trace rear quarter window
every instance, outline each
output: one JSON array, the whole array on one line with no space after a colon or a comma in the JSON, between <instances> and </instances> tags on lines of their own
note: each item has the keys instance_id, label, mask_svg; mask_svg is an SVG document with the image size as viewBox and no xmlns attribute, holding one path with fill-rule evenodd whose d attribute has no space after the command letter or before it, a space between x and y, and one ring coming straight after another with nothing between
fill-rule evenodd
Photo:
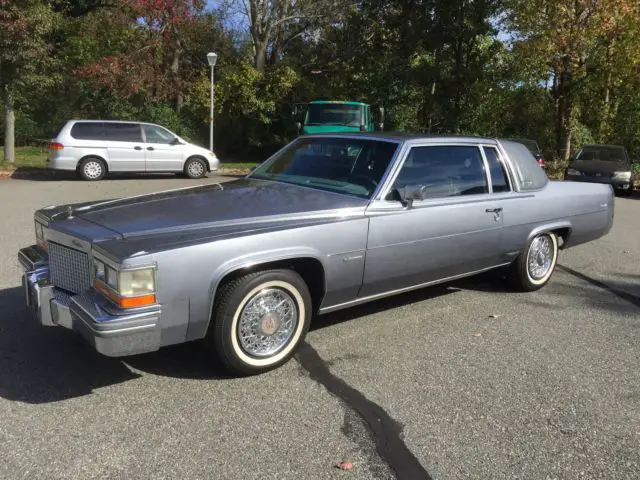
<instances>
[{"instance_id":1,"label":"rear quarter window","mask_svg":"<svg viewBox=\"0 0 640 480\"><path fill-rule=\"evenodd\" d=\"M518 191L527 191L538 190L546 186L549 181L545 171L540 167L531 152L523 144L504 140L500 142L511 161L513 168Z\"/></svg>"},{"instance_id":2,"label":"rear quarter window","mask_svg":"<svg viewBox=\"0 0 640 480\"><path fill-rule=\"evenodd\" d=\"M70 134L73 138L81 140L104 140L104 134L103 123L99 122L80 122L73 125L71 129Z\"/></svg>"}]
</instances>

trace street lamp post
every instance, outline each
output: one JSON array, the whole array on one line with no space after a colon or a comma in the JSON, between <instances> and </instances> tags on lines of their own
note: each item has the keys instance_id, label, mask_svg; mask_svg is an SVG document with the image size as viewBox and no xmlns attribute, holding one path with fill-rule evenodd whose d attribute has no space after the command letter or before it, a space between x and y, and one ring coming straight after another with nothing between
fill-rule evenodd
<instances>
[{"instance_id":1,"label":"street lamp post","mask_svg":"<svg viewBox=\"0 0 640 480\"><path fill-rule=\"evenodd\" d=\"M210 150L213 151L214 143L213 137L214 135L214 69L217 59L217 54L212 52L207 54L207 59L208 63L211 68L211 80L210 103Z\"/></svg>"}]
</instances>

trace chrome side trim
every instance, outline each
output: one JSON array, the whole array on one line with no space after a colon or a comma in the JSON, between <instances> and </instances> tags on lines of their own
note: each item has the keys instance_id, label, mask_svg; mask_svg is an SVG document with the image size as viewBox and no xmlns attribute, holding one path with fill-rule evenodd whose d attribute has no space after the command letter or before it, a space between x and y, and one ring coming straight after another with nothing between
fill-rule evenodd
<instances>
[{"instance_id":1,"label":"chrome side trim","mask_svg":"<svg viewBox=\"0 0 640 480\"><path fill-rule=\"evenodd\" d=\"M403 288L377 294L366 297L358 298L348 302L331 306L325 307L319 310L319 314L323 314L338 310L355 306L376 300L411 291L420 289L426 287L476 275L487 271L506 266L511 264L511 261L498 265L463 274L427 282Z\"/></svg>"}]
</instances>

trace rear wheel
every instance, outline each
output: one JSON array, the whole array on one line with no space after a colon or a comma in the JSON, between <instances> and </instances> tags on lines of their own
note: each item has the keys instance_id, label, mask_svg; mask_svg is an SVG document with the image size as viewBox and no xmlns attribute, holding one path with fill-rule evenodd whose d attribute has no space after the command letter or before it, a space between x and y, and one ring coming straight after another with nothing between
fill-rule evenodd
<instances>
[{"instance_id":1,"label":"rear wheel","mask_svg":"<svg viewBox=\"0 0 640 480\"><path fill-rule=\"evenodd\" d=\"M557 236L552 232L544 232L532 238L523 252L513 264L510 269L510 280L517 289L523 291L534 291L540 289L549 281L556 267L558 256L558 243Z\"/></svg>"},{"instance_id":2,"label":"rear wheel","mask_svg":"<svg viewBox=\"0 0 640 480\"><path fill-rule=\"evenodd\" d=\"M635 188L633 184L631 184L628 189L622 191L621 193L623 196L630 197L633 195L634 188Z\"/></svg>"},{"instance_id":3,"label":"rear wheel","mask_svg":"<svg viewBox=\"0 0 640 480\"><path fill-rule=\"evenodd\" d=\"M184 169L184 173L188 178L195 179L203 178L206 175L207 169L205 162L201 158L195 157L190 157L185 163Z\"/></svg>"},{"instance_id":4,"label":"rear wheel","mask_svg":"<svg viewBox=\"0 0 640 480\"><path fill-rule=\"evenodd\" d=\"M78 173L83 180L90 181L94 181L101 180L106 175L107 171L106 165L102 159L95 157L89 157L82 160L78 167Z\"/></svg>"},{"instance_id":5,"label":"rear wheel","mask_svg":"<svg viewBox=\"0 0 640 480\"><path fill-rule=\"evenodd\" d=\"M205 341L210 350L214 352L228 370L236 374L247 375L262 373L273 369L287 362L304 339L308 330L312 313L311 295L305 282L296 272L289 270L270 270L246 275L229 282L222 286L216 296L211 322Z\"/></svg>"}]
</instances>

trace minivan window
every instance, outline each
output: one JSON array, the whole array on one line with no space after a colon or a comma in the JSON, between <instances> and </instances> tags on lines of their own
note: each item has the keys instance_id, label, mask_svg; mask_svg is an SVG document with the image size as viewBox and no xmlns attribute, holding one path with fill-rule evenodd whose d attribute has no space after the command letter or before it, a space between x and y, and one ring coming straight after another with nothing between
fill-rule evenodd
<instances>
[{"instance_id":1,"label":"minivan window","mask_svg":"<svg viewBox=\"0 0 640 480\"><path fill-rule=\"evenodd\" d=\"M73 138L81 140L104 140L104 131L102 122L80 122L74 124L71 129L70 134Z\"/></svg>"},{"instance_id":2,"label":"minivan window","mask_svg":"<svg viewBox=\"0 0 640 480\"><path fill-rule=\"evenodd\" d=\"M106 140L110 141L133 142L142 142L141 125L133 123L106 123L104 124Z\"/></svg>"},{"instance_id":3,"label":"minivan window","mask_svg":"<svg viewBox=\"0 0 640 480\"><path fill-rule=\"evenodd\" d=\"M492 147L484 147L484 151L489 168L492 184L493 193L506 192L510 191L507 175L503 165L500 161L496 149Z\"/></svg>"},{"instance_id":4,"label":"minivan window","mask_svg":"<svg viewBox=\"0 0 640 480\"><path fill-rule=\"evenodd\" d=\"M145 133L146 141L147 143L168 144L172 142L176 137L166 130L162 128L150 125L145 125L143 126Z\"/></svg>"},{"instance_id":5,"label":"minivan window","mask_svg":"<svg viewBox=\"0 0 640 480\"><path fill-rule=\"evenodd\" d=\"M427 198L440 198L445 197L488 193L488 185L482 156L480 150L477 146L426 146L412 148L407 157L392 188L402 188L409 185L420 185L426 187Z\"/></svg>"}]
</instances>

